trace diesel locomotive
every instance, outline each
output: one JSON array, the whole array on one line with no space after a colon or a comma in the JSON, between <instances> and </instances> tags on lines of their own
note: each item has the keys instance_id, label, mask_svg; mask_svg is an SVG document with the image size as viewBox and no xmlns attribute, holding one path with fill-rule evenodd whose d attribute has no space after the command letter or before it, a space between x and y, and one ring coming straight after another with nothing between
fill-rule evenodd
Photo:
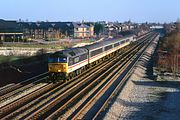
<instances>
[{"instance_id":1,"label":"diesel locomotive","mask_svg":"<svg viewBox=\"0 0 180 120\"><path fill-rule=\"evenodd\" d=\"M53 53L48 59L48 71L50 74L50 78L54 80L64 80L72 78L77 75L80 74L86 70L90 67L98 63L103 61L106 58L110 57L116 52L122 48L130 44L131 40L132 42L134 38L133 36L135 35L131 35L121 38L109 39L89 45L88 45L81 47L71 48Z\"/></svg>"}]
</instances>

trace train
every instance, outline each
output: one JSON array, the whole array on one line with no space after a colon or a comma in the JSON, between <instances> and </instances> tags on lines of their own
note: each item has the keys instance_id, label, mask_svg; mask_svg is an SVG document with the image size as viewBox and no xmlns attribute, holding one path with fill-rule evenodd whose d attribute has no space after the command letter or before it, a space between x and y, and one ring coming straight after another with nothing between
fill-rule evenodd
<instances>
[{"instance_id":1,"label":"train","mask_svg":"<svg viewBox=\"0 0 180 120\"><path fill-rule=\"evenodd\" d=\"M120 38L114 38L108 39L92 44L81 47L71 48L60 51L58 51L50 55L48 59L48 68L49 76L51 80L67 80L72 78L82 73L91 67L111 57L115 54L122 48L130 44L130 42L134 40L134 35L130 35Z\"/></svg>"}]
</instances>

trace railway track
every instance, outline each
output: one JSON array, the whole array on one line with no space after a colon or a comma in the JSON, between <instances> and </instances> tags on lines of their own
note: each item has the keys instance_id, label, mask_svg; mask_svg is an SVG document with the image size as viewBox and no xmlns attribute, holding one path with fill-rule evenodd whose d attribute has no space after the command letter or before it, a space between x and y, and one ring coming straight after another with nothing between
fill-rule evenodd
<instances>
[{"instance_id":1,"label":"railway track","mask_svg":"<svg viewBox=\"0 0 180 120\"><path fill-rule=\"evenodd\" d=\"M9 84L5 86L1 87L0 86L0 91L1 91L9 87L11 87L15 85L13 82L12 84Z\"/></svg>"},{"instance_id":2,"label":"railway track","mask_svg":"<svg viewBox=\"0 0 180 120\"><path fill-rule=\"evenodd\" d=\"M11 118L15 116L15 115L20 113L25 110L27 110L25 109L30 107L28 106L32 106L34 103L38 103L36 102L43 104L41 103L45 103L41 101L42 102L38 101L38 100L44 97L45 96L46 96L45 98L48 96L45 95L43 96L42 96L36 99L30 103L21 108L16 111L15 111L4 118ZM58 92L61 93L73 86L75 84L78 84L76 83L82 80L80 78L79 81L72 81L74 83L71 85L69 85L67 85L71 83L71 81L60 86L59 86L56 88L54 88L54 91L57 91L57 89L61 89L62 90ZM91 68L89 71L92 73L98 69L106 64L105 62L104 64L99 66L95 69ZM9 108L18 107L18 104L16 104L12 103L12 106L8 107ZM51 96L55 96L57 93L55 94L55 93L51 91L53 90L49 91L53 93L50 93L53 95ZM23 104L24 102L25 104L24 98L22 98L23 102L18 101L18 102ZM82 78L83 79L88 76L86 73L87 72L89 72L87 71L83 74L85 74L87 75ZM27 95L25 99L27 100L30 99ZM8 109L7 110L5 109L6 110L3 109L4 112L7 113ZM73 79L76 79L78 78L78 76L75 78ZM32 97L32 94L36 94L34 93L31 94ZM90 70L93 69L93 71ZM47 94L49 94L48 92ZM39 94L39 91L38 92ZM29 113L29 110L28 111Z\"/></svg>"},{"instance_id":3,"label":"railway track","mask_svg":"<svg viewBox=\"0 0 180 120\"><path fill-rule=\"evenodd\" d=\"M45 83L46 78L47 80L47 75L46 77L42 76L42 78L36 79L38 78L34 79L30 79L35 81L31 82L33 83L29 83L21 86L21 87L14 90L5 94L0 97L0 103L5 100L7 100L7 98L13 97L17 95L18 94L22 93L22 92L27 90L31 88L32 88L40 83ZM14 87L13 85L12 87Z\"/></svg>"},{"instance_id":4,"label":"railway track","mask_svg":"<svg viewBox=\"0 0 180 120\"><path fill-rule=\"evenodd\" d=\"M18 89L16 85L14 86L12 86L10 87L17 88L16 90L10 92L5 94L0 97L0 109L4 106L13 102L14 101L15 101L24 96L25 96L30 93L37 90L42 87L46 85L48 83L45 83L45 81L47 78L47 73L42 73L44 74L41 74L37 76L22 82L18 84L19 88ZM21 85L19 87L19 84L23 84ZM7 88L8 90L10 89L8 88ZM24 83L24 87L23 85ZM33 83L30 83L31 82Z\"/></svg>"},{"instance_id":5,"label":"railway track","mask_svg":"<svg viewBox=\"0 0 180 120\"><path fill-rule=\"evenodd\" d=\"M112 76L112 73L113 69L117 69L117 68L117 64L116 64L113 66L97 78L87 86L83 89L77 94L74 96L69 100L61 107L48 117L47 119L55 119L55 116L59 116L61 114L59 113L63 111L63 109L67 109L66 107L68 106L77 100L78 100L83 96L81 95L84 95L83 98L84 96L83 100L77 102L79 102L82 104L78 104L78 105L73 108L75 109L71 108L72 109L74 109L69 111L71 112L79 109L77 108L81 106L82 105L83 107L83 102L88 99L89 99L89 96L93 96L91 95L95 94L93 93L98 91L101 92L100 88L106 84L106 85L110 85L111 82L110 82L108 78ZM60 119L66 119L68 115L69 115L71 114L67 113L62 116L65 116ZM122 65L118 67L119 68L121 68L124 63L122 63ZM92 86L92 90L90 91L88 91L88 89L90 90L91 88ZM87 91L88 95L85 95ZM80 98L78 98L79 96Z\"/></svg>"},{"instance_id":6,"label":"railway track","mask_svg":"<svg viewBox=\"0 0 180 120\"><path fill-rule=\"evenodd\" d=\"M4 88L0 90L0 101L6 97L3 97L4 95L11 92L20 88L22 89L24 89L20 87L26 87L24 86L28 87L28 84L30 84L36 81L37 80L38 80L46 76L48 76L48 73L46 72L44 73L39 75L31 78L23 81L17 84L13 84L9 85Z\"/></svg>"},{"instance_id":7,"label":"railway track","mask_svg":"<svg viewBox=\"0 0 180 120\"><path fill-rule=\"evenodd\" d=\"M67 90L67 91L56 98L48 104L47 104L39 109L37 110L28 117L25 119L36 119L41 116L41 117L42 120L44 117L42 117L43 115L47 116L48 115L47 112L49 111L54 112L52 111L51 111L53 107L53 111L57 106L58 105L59 107L58 103L64 104L63 101L65 101L69 98L66 97L69 97L74 96L75 93L74 93L76 90L76 93L80 91L77 90L79 90L78 88L84 87L88 84L92 82L95 78L94 79L91 75L90 78L86 79L84 80L86 81L82 81L75 85L71 88ZM98 75L103 73L104 71L101 73L97 72ZM90 81L88 81L88 79L92 78L90 79L93 79ZM109 69L108 67L107 69Z\"/></svg>"},{"instance_id":8,"label":"railway track","mask_svg":"<svg viewBox=\"0 0 180 120\"><path fill-rule=\"evenodd\" d=\"M43 118L42 117L46 118L47 116L46 114L44 117L44 114L52 110L53 105L54 106L56 107L57 103L62 102L66 103L67 98L65 98L69 95L64 93L68 93L67 91L71 91L73 93L69 93L70 96L70 97L74 95L76 91L80 84L81 84L81 87L85 86L93 82L91 81L98 78L98 72L100 72L100 74L103 74L103 72L97 71L101 68L105 70L106 69L110 69L106 66L109 62L110 65L110 62L109 61L105 61L104 64L102 64L94 66L94 68L91 68L85 72L81 75L74 78L73 80L66 83L60 84L62 83L52 84L52 83L36 91L31 93L26 96L21 98L10 104L9 105L2 108L0 108L0 118L3 119L30 119L28 118L38 119L39 117ZM121 56L118 57L121 58L125 56L125 52L123 55L121 52ZM48 114L50 115L56 111L52 111L53 112ZM147 37L147 38L151 35L147 35L144 39ZM75 88L74 90L70 88ZM131 50L130 48L129 53ZM115 64L115 59L114 62ZM92 80L88 80L89 79L90 79ZM96 77L95 75L96 73Z\"/></svg>"},{"instance_id":9,"label":"railway track","mask_svg":"<svg viewBox=\"0 0 180 120\"><path fill-rule=\"evenodd\" d=\"M117 85L110 94L104 101L103 103L96 112L92 118L95 119L101 119L101 116L105 110L108 106L109 103L118 92L122 89L124 84L125 84L127 80L130 76L133 70L133 69L136 65L139 59L141 59L141 58L146 50L149 46L151 43L152 45L153 40L157 38L156 37L159 35L157 34L156 34L144 49L144 51L143 49L141 54L139 54L139 55L136 59L138 60L134 61L134 65L133 63L131 69L130 67L128 71L120 83L118 84Z\"/></svg>"},{"instance_id":10,"label":"railway track","mask_svg":"<svg viewBox=\"0 0 180 120\"><path fill-rule=\"evenodd\" d=\"M127 62L123 69L119 71L118 70L116 71L114 70L115 73L117 73L113 76L111 78L105 86L100 90L88 101L86 103L79 111L75 112L74 116L72 118L72 116L69 118L74 120L77 119L97 119L99 115L105 108L109 102L115 94L116 93L121 89L127 80L130 74L129 74L142 54L143 54L145 50L149 44L148 44L142 48L137 55L133 56L129 62ZM121 74L121 76L118 75Z\"/></svg>"},{"instance_id":11,"label":"railway track","mask_svg":"<svg viewBox=\"0 0 180 120\"><path fill-rule=\"evenodd\" d=\"M69 83L62 84L62 85L55 88L44 95L36 99L28 104L21 108L9 115L4 118L9 118L9 119L13 117L18 114L19 116L16 118L22 118L28 114L29 113L33 111L37 108L40 107L50 100L53 99L64 92L69 89L74 85L81 81L83 79L89 75L85 75L87 76L83 76L80 80L79 78L76 82L75 80L73 81L67 82ZM94 72L105 64L107 63L105 63L101 65L89 72L92 73ZM33 106L31 110L29 109L28 110L28 112L27 112L22 115L23 114L19 115L19 114L23 112L22 111L24 112L26 109L27 108L30 108L30 106Z\"/></svg>"},{"instance_id":12,"label":"railway track","mask_svg":"<svg viewBox=\"0 0 180 120\"><path fill-rule=\"evenodd\" d=\"M118 75L122 73L123 69L124 68L129 64L132 62L130 61L126 63L126 61L118 61L120 62L116 64L119 64L121 63L121 65L115 68L114 67L110 68L113 70L108 70L112 72L110 73L105 73L101 76L105 76L105 74L108 74L105 79L101 81L97 86L97 84L93 85L96 86L90 91L85 91L89 88L88 87L92 86L93 83L92 83L83 90L77 94L67 102L61 107L48 117L47 120L52 119L56 119L59 117L57 116L63 115L58 119L73 119L73 117L71 116L75 115L74 118L75 119L79 114L80 116L81 112L85 112L86 110L84 108L88 108L87 107L88 104L84 104L87 103L87 99L88 101L89 99L91 103L94 100L98 100L97 95L102 94L103 94L104 89L107 88L104 86L109 86L113 83L111 82L114 80L109 78L113 78L114 75L112 71L119 71ZM80 104L76 104L73 108L70 108L70 110L67 106L73 103L73 102L79 100L85 92L88 92L88 95L84 96L83 100L79 101L78 101L79 103ZM64 113L63 109L68 109L68 110L69 111ZM130 56L125 58L123 60L131 58L130 57ZM98 79L102 79L100 78L99 78L93 82L98 81ZM95 96L92 98L90 99L90 96ZM82 108L84 109L80 109L80 107L84 107ZM81 118L76 118L79 119L83 119ZM75 111L74 113L71 111ZM93 94L98 93L95 95ZM101 86L103 85L104 87ZM79 96L80 98L77 97ZM116 66L118 65L114 65ZM121 67L121 71L120 69ZM88 118L89 120L89 117Z\"/></svg>"},{"instance_id":13,"label":"railway track","mask_svg":"<svg viewBox=\"0 0 180 120\"><path fill-rule=\"evenodd\" d=\"M1 102L0 100L0 109L4 106L8 104L13 102L14 101L15 101L20 98L25 96L32 92L37 90L47 85L46 83L39 83L39 84L31 86L32 87L19 91L11 96L5 99L4 98ZM9 94L7 95L9 96Z\"/></svg>"}]
</instances>

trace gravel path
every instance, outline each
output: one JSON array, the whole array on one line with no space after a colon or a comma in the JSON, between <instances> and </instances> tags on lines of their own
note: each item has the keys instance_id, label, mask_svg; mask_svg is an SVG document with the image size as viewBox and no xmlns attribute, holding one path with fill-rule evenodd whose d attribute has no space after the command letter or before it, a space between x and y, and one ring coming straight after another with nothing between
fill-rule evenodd
<instances>
[{"instance_id":1,"label":"gravel path","mask_svg":"<svg viewBox=\"0 0 180 120\"><path fill-rule=\"evenodd\" d=\"M147 50L146 52L138 63L127 83L124 88L112 101L109 106L106 110L106 114L102 115L101 118L107 120L117 120L115 119L124 120L179 120L180 118L180 80L164 80L158 81L154 80L153 75L153 67L152 63L153 59L151 57L154 52L157 42L158 38Z\"/></svg>"}]
</instances>

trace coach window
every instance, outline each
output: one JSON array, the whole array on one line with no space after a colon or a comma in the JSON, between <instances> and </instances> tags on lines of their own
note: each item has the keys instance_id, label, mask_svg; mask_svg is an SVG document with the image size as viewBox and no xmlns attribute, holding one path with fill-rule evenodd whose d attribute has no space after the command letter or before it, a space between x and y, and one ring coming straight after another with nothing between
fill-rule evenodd
<instances>
[{"instance_id":1,"label":"coach window","mask_svg":"<svg viewBox=\"0 0 180 120\"><path fill-rule=\"evenodd\" d=\"M82 61L88 58L88 57L87 53L84 54L80 56L80 61Z\"/></svg>"},{"instance_id":2,"label":"coach window","mask_svg":"<svg viewBox=\"0 0 180 120\"><path fill-rule=\"evenodd\" d=\"M129 39L127 39L126 42L129 42Z\"/></svg>"},{"instance_id":3,"label":"coach window","mask_svg":"<svg viewBox=\"0 0 180 120\"><path fill-rule=\"evenodd\" d=\"M107 46L105 47L105 51L106 51L112 48L112 45Z\"/></svg>"},{"instance_id":4,"label":"coach window","mask_svg":"<svg viewBox=\"0 0 180 120\"><path fill-rule=\"evenodd\" d=\"M102 48L95 50L91 52L91 57L96 55L102 53L103 49L102 51Z\"/></svg>"},{"instance_id":5,"label":"coach window","mask_svg":"<svg viewBox=\"0 0 180 120\"><path fill-rule=\"evenodd\" d=\"M116 47L120 44L118 43L116 43L115 42L114 47Z\"/></svg>"},{"instance_id":6,"label":"coach window","mask_svg":"<svg viewBox=\"0 0 180 120\"><path fill-rule=\"evenodd\" d=\"M125 40L124 40L120 42L122 43L120 44L124 44L125 42Z\"/></svg>"}]
</instances>

